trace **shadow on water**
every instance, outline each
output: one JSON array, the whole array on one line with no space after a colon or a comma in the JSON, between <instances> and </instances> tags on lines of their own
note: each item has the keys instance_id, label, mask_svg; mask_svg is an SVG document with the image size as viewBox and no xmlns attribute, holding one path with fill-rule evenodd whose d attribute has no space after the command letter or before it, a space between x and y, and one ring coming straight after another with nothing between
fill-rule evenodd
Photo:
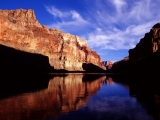
<instances>
[{"instance_id":1,"label":"shadow on water","mask_svg":"<svg viewBox=\"0 0 160 120\"><path fill-rule=\"evenodd\" d=\"M1 94L0 105L0 120L11 120L9 119L16 120L43 120L49 118L53 118L63 113L67 113L71 111L75 111L85 106L88 99L93 95L101 88L102 82L105 78L105 76L100 76L93 79L88 78L88 83L85 77L85 82L81 81L84 77L84 75L82 74L62 74L42 75L29 75L25 74L27 75L7 75L2 77L2 75L0 78L1 82L0 87L1 91L0 96Z\"/></svg>"},{"instance_id":2,"label":"shadow on water","mask_svg":"<svg viewBox=\"0 0 160 120\"><path fill-rule=\"evenodd\" d=\"M133 75L114 75L110 77L114 80L113 81L121 84L126 85L129 87L129 92L130 96L135 97L140 104L145 108L148 114L153 116L155 120L160 120L160 81L157 74L153 74L141 75L137 75L131 74Z\"/></svg>"},{"instance_id":3,"label":"shadow on water","mask_svg":"<svg viewBox=\"0 0 160 120\"><path fill-rule=\"evenodd\" d=\"M54 74L50 75L42 74L29 74L13 75L13 74L0 76L0 120L40 120L75 120L73 119L81 120L85 120L89 119L96 120L102 120L106 119L117 120L121 119L126 120L139 120L143 119L148 120L156 120L160 119L160 97L159 80L154 76L150 76L120 75L89 74L72 74L66 73L64 74Z\"/></svg>"},{"instance_id":4,"label":"shadow on water","mask_svg":"<svg viewBox=\"0 0 160 120\"><path fill-rule=\"evenodd\" d=\"M90 81L91 82L100 78L103 76L105 76L105 74L98 74L100 73L96 74L92 73L94 74L87 74L83 75L82 80L84 82L89 82Z\"/></svg>"},{"instance_id":5,"label":"shadow on water","mask_svg":"<svg viewBox=\"0 0 160 120\"><path fill-rule=\"evenodd\" d=\"M51 78L55 76L52 76L48 74L26 74L22 73L24 74L0 74L0 99L6 98L7 97L16 95L27 92L31 92L36 91L47 88L48 87L48 83Z\"/></svg>"}]
</instances>

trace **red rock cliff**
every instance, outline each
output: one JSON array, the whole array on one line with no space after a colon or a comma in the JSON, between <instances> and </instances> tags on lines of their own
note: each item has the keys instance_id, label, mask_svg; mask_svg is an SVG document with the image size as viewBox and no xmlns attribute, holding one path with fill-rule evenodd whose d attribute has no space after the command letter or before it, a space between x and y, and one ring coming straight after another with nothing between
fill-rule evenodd
<instances>
[{"instance_id":1,"label":"red rock cliff","mask_svg":"<svg viewBox=\"0 0 160 120\"><path fill-rule=\"evenodd\" d=\"M86 41L74 35L72 35L68 33L63 33L62 31L52 28L50 29L43 25L42 25L37 21L33 10L29 9L30 10L18 9L16 10L0 10L0 44L19 50L32 53L36 53L44 55L49 57L49 59L50 65L54 67L54 69L63 69L73 71L78 71L76 70L82 71L84 70L83 66L84 62L86 64L90 63L103 69L105 69L105 68L102 64L101 59L97 53L93 51L87 46Z\"/></svg>"}]
</instances>

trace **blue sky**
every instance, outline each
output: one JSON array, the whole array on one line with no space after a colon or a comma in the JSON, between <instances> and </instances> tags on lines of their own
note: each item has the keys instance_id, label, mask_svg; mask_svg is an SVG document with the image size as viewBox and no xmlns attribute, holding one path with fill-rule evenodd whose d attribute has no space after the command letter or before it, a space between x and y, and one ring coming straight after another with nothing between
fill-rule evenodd
<instances>
[{"instance_id":1,"label":"blue sky","mask_svg":"<svg viewBox=\"0 0 160 120\"><path fill-rule=\"evenodd\" d=\"M89 47L91 48L99 54L103 61L106 60L115 61L119 60L128 55L128 50L134 47L144 35L145 33L150 31L151 27L158 22L160 22L160 0L0 0L0 9L16 9L20 8L27 9L32 9L35 11L36 17L40 23L45 25L51 28L58 28L64 32L73 34L85 39Z\"/></svg>"}]
</instances>

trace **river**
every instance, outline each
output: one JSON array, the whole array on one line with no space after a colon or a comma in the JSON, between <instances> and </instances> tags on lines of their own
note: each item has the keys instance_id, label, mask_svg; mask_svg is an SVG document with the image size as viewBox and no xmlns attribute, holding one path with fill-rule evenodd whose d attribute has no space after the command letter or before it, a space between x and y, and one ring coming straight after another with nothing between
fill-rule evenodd
<instances>
[{"instance_id":1,"label":"river","mask_svg":"<svg viewBox=\"0 0 160 120\"><path fill-rule=\"evenodd\" d=\"M0 120L156 120L160 119L160 102L159 81L152 78L152 76L149 77L135 76L99 74L64 74L60 74L40 75L27 75L29 74L21 75L2 75L0 78Z\"/></svg>"}]
</instances>

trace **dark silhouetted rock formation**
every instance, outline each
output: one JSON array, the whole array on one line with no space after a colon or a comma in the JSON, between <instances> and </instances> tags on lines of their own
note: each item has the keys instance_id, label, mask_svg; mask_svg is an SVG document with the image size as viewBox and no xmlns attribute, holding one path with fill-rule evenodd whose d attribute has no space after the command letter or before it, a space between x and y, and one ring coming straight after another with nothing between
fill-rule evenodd
<instances>
[{"instance_id":1,"label":"dark silhouetted rock formation","mask_svg":"<svg viewBox=\"0 0 160 120\"><path fill-rule=\"evenodd\" d=\"M15 73L30 72L28 73L50 72L54 71L54 68L51 66L50 66L48 57L40 54L30 53L18 50L1 45L0 46L0 73Z\"/></svg>"},{"instance_id":2,"label":"dark silhouetted rock formation","mask_svg":"<svg viewBox=\"0 0 160 120\"><path fill-rule=\"evenodd\" d=\"M160 45L159 47L160 43L160 23L157 23L157 24L153 26L149 33L146 33L144 37L145 38L142 38L138 44L137 44L135 48L129 50L129 56L130 60L135 60L142 59L142 58L152 54L153 53L159 50L157 49L160 49Z\"/></svg>"},{"instance_id":3,"label":"dark silhouetted rock formation","mask_svg":"<svg viewBox=\"0 0 160 120\"><path fill-rule=\"evenodd\" d=\"M151 32L146 33L144 37L145 38L140 39L139 43L135 46L135 48L129 50L129 57L120 61L114 63L112 69L112 71L127 72L137 72L135 73L149 72L154 73L158 71L155 69L159 69L160 65L160 30L160 23L156 23L158 24L154 25L150 31Z\"/></svg>"}]
</instances>

